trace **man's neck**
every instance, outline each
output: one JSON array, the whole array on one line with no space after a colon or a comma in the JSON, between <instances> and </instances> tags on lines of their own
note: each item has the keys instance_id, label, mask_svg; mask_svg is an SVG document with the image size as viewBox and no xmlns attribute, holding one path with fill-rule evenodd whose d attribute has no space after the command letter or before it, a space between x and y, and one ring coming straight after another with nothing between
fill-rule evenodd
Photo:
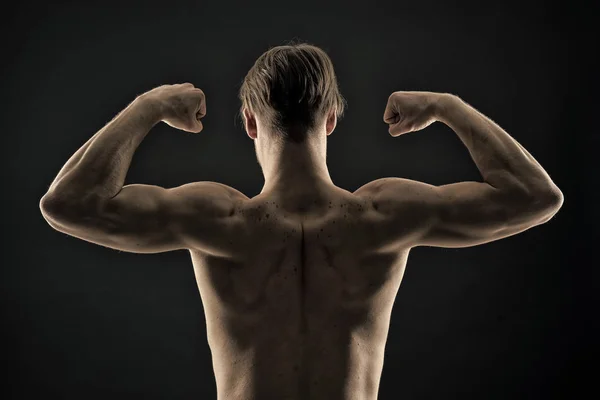
<instances>
[{"instance_id":1,"label":"man's neck","mask_svg":"<svg viewBox=\"0 0 600 400\"><path fill-rule=\"evenodd\" d=\"M270 192L284 193L291 196L312 193L333 185L326 163L325 143L321 144L321 148L318 143L307 142L301 144L287 143L282 144L279 149L264 161L263 170L265 178L265 183L261 193Z\"/></svg>"}]
</instances>

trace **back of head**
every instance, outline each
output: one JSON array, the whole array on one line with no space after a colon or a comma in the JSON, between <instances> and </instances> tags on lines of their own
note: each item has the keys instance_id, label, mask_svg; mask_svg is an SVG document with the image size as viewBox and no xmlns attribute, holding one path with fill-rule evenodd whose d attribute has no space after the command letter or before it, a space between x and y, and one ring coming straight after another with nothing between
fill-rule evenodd
<instances>
[{"instance_id":1,"label":"back of head","mask_svg":"<svg viewBox=\"0 0 600 400\"><path fill-rule=\"evenodd\" d=\"M318 122L325 118L330 111L335 110L338 119L342 117L346 103L339 90L332 62L324 50L308 43L292 43L271 48L258 58L247 74L240 89L239 96L242 103L240 112L247 108L253 113L261 116L271 129L281 134L284 140L302 143Z\"/></svg>"}]
</instances>

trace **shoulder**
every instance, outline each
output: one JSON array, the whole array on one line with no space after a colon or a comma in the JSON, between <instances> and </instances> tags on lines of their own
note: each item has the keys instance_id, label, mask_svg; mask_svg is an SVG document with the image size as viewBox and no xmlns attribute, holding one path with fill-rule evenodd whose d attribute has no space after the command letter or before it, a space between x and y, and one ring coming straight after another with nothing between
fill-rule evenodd
<instances>
[{"instance_id":1,"label":"shoulder","mask_svg":"<svg viewBox=\"0 0 600 400\"><path fill-rule=\"evenodd\" d=\"M235 254L241 254L246 240L242 240L246 235L246 230L243 221L243 211L249 198L241 192L227 185L215 182L205 181L186 184L174 189L170 206L171 220L186 248L217 256L223 256L230 257Z\"/></svg>"},{"instance_id":2,"label":"shoulder","mask_svg":"<svg viewBox=\"0 0 600 400\"><path fill-rule=\"evenodd\" d=\"M193 182L182 185L175 188L173 188L181 193L202 195L203 194L208 194L220 196L224 196L239 199L243 199L248 200L248 197L238 190L230 186L221 183L210 181L200 181L198 182Z\"/></svg>"},{"instance_id":3,"label":"shoulder","mask_svg":"<svg viewBox=\"0 0 600 400\"><path fill-rule=\"evenodd\" d=\"M436 197L438 191L436 186L421 182L403 178L387 177L372 181L362 186L355 191L354 194L367 200L372 203L373 208L381 212L388 213L394 213L403 210L411 209L415 211L424 207L429 203L432 198Z\"/></svg>"},{"instance_id":4,"label":"shoulder","mask_svg":"<svg viewBox=\"0 0 600 400\"><path fill-rule=\"evenodd\" d=\"M171 200L176 210L188 210L209 212L215 216L226 215L233 215L249 198L238 190L224 184L210 181L203 181L199 182L193 182L171 189Z\"/></svg>"},{"instance_id":5,"label":"shoulder","mask_svg":"<svg viewBox=\"0 0 600 400\"><path fill-rule=\"evenodd\" d=\"M435 216L434 209L435 198L439 197L439 192L436 186L431 185L421 182L403 178L381 178L366 184L355 191L355 195L364 199L370 203L372 210L368 219L376 227L372 230L375 242L406 248L412 247L425 230L430 226Z\"/></svg>"}]
</instances>

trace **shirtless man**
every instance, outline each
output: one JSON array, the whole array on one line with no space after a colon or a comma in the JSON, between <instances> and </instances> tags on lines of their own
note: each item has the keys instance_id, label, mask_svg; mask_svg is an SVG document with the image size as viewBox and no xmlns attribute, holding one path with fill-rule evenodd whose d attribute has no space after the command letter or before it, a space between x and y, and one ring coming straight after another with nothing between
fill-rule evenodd
<instances>
[{"instance_id":1,"label":"shirtless man","mask_svg":"<svg viewBox=\"0 0 600 400\"><path fill-rule=\"evenodd\" d=\"M154 253L185 249L190 252L204 310L219 400L280 399L372 400L377 398L392 307L411 248L418 246L469 247L508 237L548 221L563 204L562 193L532 156L496 124L455 95L427 92L392 92L383 115L392 137L419 130L438 120L450 127L467 147L482 176L482 182L462 182L439 186L398 178L382 178L366 184L353 193L333 185L326 164L327 136L332 133L346 103L338 89L331 61L324 51L307 43L274 47L261 56L249 72L240 91L245 131L252 140L266 181L260 194L251 198L228 186L212 182L196 182L169 189L141 184L123 185L134 151L153 126L161 121L188 132L201 132L206 106L204 93L189 83L161 86L141 95L77 151L59 173L39 205L46 220L56 230L109 248L136 253Z\"/></svg>"}]
</instances>

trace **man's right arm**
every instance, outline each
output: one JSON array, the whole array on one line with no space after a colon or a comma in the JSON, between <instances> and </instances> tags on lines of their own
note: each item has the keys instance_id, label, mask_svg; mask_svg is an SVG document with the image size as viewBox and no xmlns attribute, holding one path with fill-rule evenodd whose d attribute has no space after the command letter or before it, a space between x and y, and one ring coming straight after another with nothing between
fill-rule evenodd
<instances>
[{"instance_id":1,"label":"man's right arm","mask_svg":"<svg viewBox=\"0 0 600 400\"><path fill-rule=\"evenodd\" d=\"M420 92L422 96L429 95L432 107L427 107L428 111L434 113L434 119L443 122L455 132L468 149L483 178L483 182L462 182L439 186L398 178L385 178L370 183L357 190L356 194L369 198L378 212L386 216L383 235L397 236L407 246L466 247L489 242L513 235L547 221L556 213L563 203L563 195L544 170L526 150L494 122L454 95Z\"/></svg>"}]
</instances>

